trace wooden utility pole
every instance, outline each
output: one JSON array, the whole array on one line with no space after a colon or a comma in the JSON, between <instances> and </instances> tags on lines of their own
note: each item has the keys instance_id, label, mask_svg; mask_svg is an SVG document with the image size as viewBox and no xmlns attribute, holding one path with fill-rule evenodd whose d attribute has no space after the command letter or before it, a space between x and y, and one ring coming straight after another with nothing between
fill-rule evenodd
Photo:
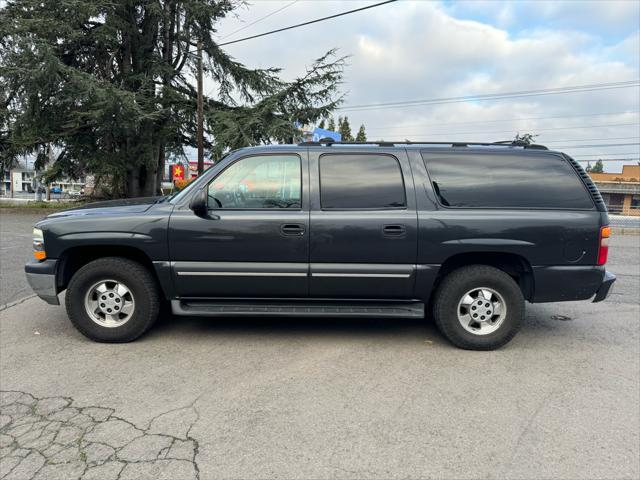
<instances>
[{"instance_id":1,"label":"wooden utility pole","mask_svg":"<svg viewBox=\"0 0 640 480\"><path fill-rule=\"evenodd\" d=\"M203 77L202 54L202 47L203 49L202 41L198 41L197 48L197 134L197 148L198 152L197 167L198 176L202 174L204 170L204 156L203 133L203 124L204 120L203 107Z\"/></svg>"}]
</instances>

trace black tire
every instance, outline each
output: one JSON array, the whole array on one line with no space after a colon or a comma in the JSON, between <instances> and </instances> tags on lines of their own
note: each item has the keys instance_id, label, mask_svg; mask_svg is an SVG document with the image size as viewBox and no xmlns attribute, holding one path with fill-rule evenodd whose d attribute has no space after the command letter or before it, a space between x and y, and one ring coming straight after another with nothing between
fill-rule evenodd
<instances>
[{"instance_id":1,"label":"black tire","mask_svg":"<svg viewBox=\"0 0 640 480\"><path fill-rule=\"evenodd\" d=\"M74 275L69 283L66 294L65 303L68 316L75 327L85 336L95 341L113 343L129 342L135 340L150 328L157 319L160 301L158 285L156 280L149 270L142 265L134 261L119 257L104 257L91 262L80 268ZM93 285L107 279L111 279L125 284L136 301L130 318L122 325L110 328L100 325L91 319L85 308L85 298Z\"/></svg>"},{"instance_id":2,"label":"black tire","mask_svg":"<svg viewBox=\"0 0 640 480\"><path fill-rule=\"evenodd\" d=\"M492 350L502 347L512 339L521 327L524 317L524 297L518 285L508 274L494 267L483 265L470 265L458 269L448 274L442 281L435 294L435 299L433 309L435 323L444 336L458 347L470 350ZM458 317L460 302L467 292L481 288L489 288L498 293L503 299L506 306L506 315L494 332L482 335L467 331L462 325Z\"/></svg>"}]
</instances>

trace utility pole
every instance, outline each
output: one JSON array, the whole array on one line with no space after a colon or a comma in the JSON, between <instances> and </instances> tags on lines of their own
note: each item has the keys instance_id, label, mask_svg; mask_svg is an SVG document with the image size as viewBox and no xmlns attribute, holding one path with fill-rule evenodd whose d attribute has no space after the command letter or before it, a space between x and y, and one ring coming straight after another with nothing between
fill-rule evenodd
<instances>
[{"instance_id":1,"label":"utility pole","mask_svg":"<svg viewBox=\"0 0 640 480\"><path fill-rule=\"evenodd\" d=\"M197 46L197 134L197 148L198 152L197 167L198 176L202 174L204 170L204 156L203 133L203 127L204 117L203 110L203 77L202 54L202 47L203 49L202 41L198 41Z\"/></svg>"}]
</instances>

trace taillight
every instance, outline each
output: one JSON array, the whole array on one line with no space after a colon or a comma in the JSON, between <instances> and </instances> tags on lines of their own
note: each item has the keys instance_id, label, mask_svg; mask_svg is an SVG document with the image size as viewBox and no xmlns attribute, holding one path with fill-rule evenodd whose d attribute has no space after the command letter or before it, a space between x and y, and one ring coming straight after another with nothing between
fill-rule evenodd
<instances>
[{"instance_id":1,"label":"taillight","mask_svg":"<svg viewBox=\"0 0 640 480\"><path fill-rule=\"evenodd\" d=\"M597 265L603 265L607 262L609 246L609 239L611 232L610 226L605 226L600 228L599 243L598 258Z\"/></svg>"}]
</instances>

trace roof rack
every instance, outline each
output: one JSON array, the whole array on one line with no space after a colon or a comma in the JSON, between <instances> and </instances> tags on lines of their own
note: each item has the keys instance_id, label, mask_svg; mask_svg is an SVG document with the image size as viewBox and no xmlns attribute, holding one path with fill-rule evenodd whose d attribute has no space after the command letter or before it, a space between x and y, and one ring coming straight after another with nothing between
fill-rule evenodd
<instances>
[{"instance_id":1,"label":"roof rack","mask_svg":"<svg viewBox=\"0 0 640 480\"><path fill-rule=\"evenodd\" d=\"M336 141L329 138L324 138L318 141L307 141L297 144L300 146L320 146L324 145L328 146L335 145L374 145L382 147L392 147L396 145L449 145L453 147L486 146L502 147L521 147L525 149L549 150L546 146L538 144L531 144L521 141L517 141L481 142L462 142L458 141L452 142L413 141L370 141L360 142L356 141L350 142Z\"/></svg>"}]
</instances>

